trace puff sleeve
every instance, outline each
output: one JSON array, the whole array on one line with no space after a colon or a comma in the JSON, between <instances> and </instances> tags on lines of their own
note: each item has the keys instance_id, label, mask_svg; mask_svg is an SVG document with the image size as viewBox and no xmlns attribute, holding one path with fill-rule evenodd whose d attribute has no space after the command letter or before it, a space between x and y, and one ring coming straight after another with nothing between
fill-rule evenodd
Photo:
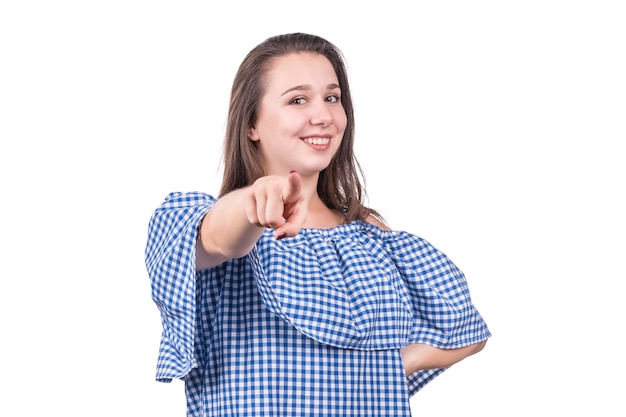
<instances>
[{"instance_id":1,"label":"puff sleeve","mask_svg":"<svg viewBox=\"0 0 626 417\"><path fill-rule=\"evenodd\" d=\"M147 243L145 250L145 262L151 284L152 298L159 309L163 329L158 356L156 378L160 382L169 382L174 378L182 378L198 365L198 358L194 346L196 319L196 279L195 256L197 229L204 215L216 201L213 197L202 193L178 193L170 193L161 205L154 212L149 222Z\"/></svg>"}]
</instances>

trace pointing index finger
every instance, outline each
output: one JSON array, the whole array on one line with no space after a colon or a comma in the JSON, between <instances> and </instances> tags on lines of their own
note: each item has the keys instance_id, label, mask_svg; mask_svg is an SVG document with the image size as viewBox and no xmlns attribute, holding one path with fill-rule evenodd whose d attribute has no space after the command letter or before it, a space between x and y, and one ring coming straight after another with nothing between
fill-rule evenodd
<instances>
[{"instance_id":1,"label":"pointing index finger","mask_svg":"<svg viewBox=\"0 0 626 417\"><path fill-rule=\"evenodd\" d=\"M302 180L300 175L295 171L291 171L287 178L287 185L283 193L283 197L282 199L284 203L293 202L300 198L301 191L302 185Z\"/></svg>"}]
</instances>

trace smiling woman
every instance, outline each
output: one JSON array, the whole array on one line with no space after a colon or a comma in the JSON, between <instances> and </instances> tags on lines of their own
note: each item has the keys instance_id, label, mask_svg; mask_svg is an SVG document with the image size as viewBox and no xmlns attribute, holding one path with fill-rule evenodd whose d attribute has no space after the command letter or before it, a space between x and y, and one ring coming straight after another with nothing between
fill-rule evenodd
<instances>
[{"instance_id":1,"label":"smiling woman","mask_svg":"<svg viewBox=\"0 0 626 417\"><path fill-rule=\"evenodd\" d=\"M377 211L364 205L359 165L353 153L354 119L350 90L342 55L334 45L318 36L298 33L270 37L247 54L234 79L224 149L225 171L219 197L201 193L172 193L151 217L145 262L151 279L153 297L162 314L163 332L157 370L157 380L185 379L188 416L270 415L275 416L410 416L409 397L451 365L481 350L491 333L471 300L465 276L447 257L422 238L406 232L390 230Z\"/></svg>"},{"instance_id":2,"label":"smiling woman","mask_svg":"<svg viewBox=\"0 0 626 417\"><path fill-rule=\"evenodd\" d=\"M267 84L256 121L249 129L250 140L257 141L266 175L282 175L294 170L304 177L311 177L316 181L316 175L327 167L340 146L347 122L347 117L341 102L341 92L335 72L329 60L322 55L315 53L304 52L289 54L276 59L267 75Z\"/></svg>"}]
</instances>

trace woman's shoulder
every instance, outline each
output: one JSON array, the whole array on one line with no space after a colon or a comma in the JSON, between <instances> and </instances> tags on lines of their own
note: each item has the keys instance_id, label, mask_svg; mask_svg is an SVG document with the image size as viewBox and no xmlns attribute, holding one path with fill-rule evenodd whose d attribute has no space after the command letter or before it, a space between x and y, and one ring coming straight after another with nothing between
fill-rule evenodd
<instances>
[{"instance_id":1,"label":"woman's shoulder","mask_svg":"<svg viewBox=\"0 0 626 417\"><path fill-rule=\"evenodd\" d=\"M370 214L366 219L366 223L369 224L376 226L381 229L387 231L391 231L391 229L382 219Z\"/></svg>"}]
</instances>

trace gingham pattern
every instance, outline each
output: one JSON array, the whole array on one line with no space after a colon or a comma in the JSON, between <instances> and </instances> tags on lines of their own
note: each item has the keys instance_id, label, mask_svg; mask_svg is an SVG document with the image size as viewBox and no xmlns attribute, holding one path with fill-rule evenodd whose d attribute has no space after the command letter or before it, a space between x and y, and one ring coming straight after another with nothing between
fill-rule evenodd
<instances>
[{"instance_id":1,"label":"gingham pattern","mask_svg":"<svg viewBox=\"0 0 626 417\"><path fill-rule=\"evenodd\" d=\"M443 348L455 348L483 340L490 336L489 330L472 304L464 277L446 256L418 237L402 232L384 231L374 226L357 222L327 230L305 229L296 237L275 241L271 229L266 232L248 256L228 261L212 269L195 273L195 238L200 219L217 200L203 193L172 193L150 220L146 259L155 302L161 311L163 334L157 367L157 380L167 382L174 378L185 378L189 416L410 416L408 398L444 370L420 371L405 379L399 349L411 342L420 342Z\"/></svg>"}]
</instances>

